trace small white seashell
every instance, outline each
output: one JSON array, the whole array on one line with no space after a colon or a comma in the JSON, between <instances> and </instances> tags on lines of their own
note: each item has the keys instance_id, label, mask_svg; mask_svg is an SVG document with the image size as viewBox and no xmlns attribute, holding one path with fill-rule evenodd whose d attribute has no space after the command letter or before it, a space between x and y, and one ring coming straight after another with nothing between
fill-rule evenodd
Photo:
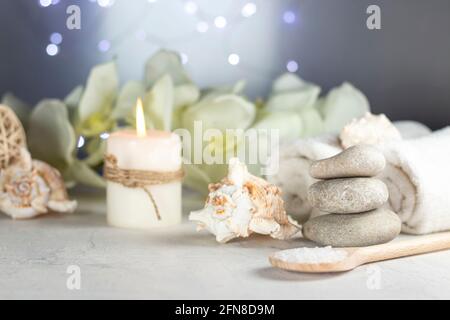
<instances>
[{"instance_id":1,"label":"small white seashell","mask_svg":"<svg viewBox=\"0 0 450 320\"><path fill-rule=\"evenodd\" d=\"M246 166L237 159L237 158L230 159L228 176L220 182L209 186L209 194L204 209L191 212L189 220L197 222L197 230L206 229L215 235L218 242L223 243L238 237L247 237L254 233L268 235L277 239L288 239L300 233L300 226L288 216L285 211L280 189L264 180L248 173Z\"/></svg>"},{"instance_id":2,"label":"small white seashell","mask_svg":"<svg viewBox=\"0 0 450 320\"><path fill-rule=\"evenodd\" d=\"M28 151L23 147L20 152L20 157L13 164L1 171L0 176L0 210L14 219L29 219L47 213L49 210L64 213L73 212L77 206L76 201L70 201L67 194L62 178L57 170L45 163L37 160L32 160Z\"/></svg>"},{"instance_id":3,"label":"small white seashell","mask_svg":"<svg viewBox=\"0 0 450 320\"><path fill-rule=\"evenodd\" d=\"M345 149L355 145L364 144L375 145L385 143L394 140L401 140L402 138L400 132L384 114L374 115L369 112L363 117L358 119L354 119L342 129L340 136L341 144Z\"/></svg>"}]
</instances>

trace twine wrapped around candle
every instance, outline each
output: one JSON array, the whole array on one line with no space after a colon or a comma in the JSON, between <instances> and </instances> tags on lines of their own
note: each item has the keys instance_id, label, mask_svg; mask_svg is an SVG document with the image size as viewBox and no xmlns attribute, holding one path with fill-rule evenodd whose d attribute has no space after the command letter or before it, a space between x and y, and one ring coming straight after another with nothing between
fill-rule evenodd
<instances>
[{"instance_id":1,"label":"twine wrapped around candle","mask_svg":"<svg viewBox=\"0 0 450 320\"><path fill-rule=\"evenodd\" d=\"M156 215L158 220L161 220L161 218L157 204L151 192L147 187L153 185L165 184L168 183L181 180L184 176L184 172L181 168L176 171L164 172L144 170L126 169L119 168L116 157L111 154L106 154L104 157L104 175L107 180L117 183L130 188L141 188L147 193L154 207Z\"/></svg>"}]
</instances>

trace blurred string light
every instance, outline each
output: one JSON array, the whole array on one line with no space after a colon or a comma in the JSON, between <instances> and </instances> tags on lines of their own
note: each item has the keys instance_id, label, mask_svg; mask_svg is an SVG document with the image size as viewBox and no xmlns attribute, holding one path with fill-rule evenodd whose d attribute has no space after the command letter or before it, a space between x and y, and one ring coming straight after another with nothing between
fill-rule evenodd
<instances>
[{"instance_id":1,"label":"blurred string light","mask_svg":"<svg viewBox=\"0 0 450 320\"><path fill-rule=\"evenodd\" d=\"M228 60L229 64L233 65L234 66L239 64L240 60L240 58L238 54L233 53L228 56Z\"/></svg>"},{"instance_id":2,"label":"blurred string light","mask_svg":"<svg viewBox=\"0 0 450 320\"><path fill-rule=\"evenodd\" d=\"M61 34L57 32L50 34L50 42L53 44L58 45L62 43L63 38Z\"/></svg>"},{"instance_id":3,"label":"blurred string light","mask_svg":"<svg viewBox=\"0 0 450 320\"><path fill-rule=\"evenodd\" d=\"M289 24L293 24L296 20L296 16L294 12L292 11L285 11L283 14L283 19L285 23Z\"/></svg>"},{"instance_id":4,"label":"blurred string light","mask_svg":"<svg viewBox=\"0 0 450 320\"><path fill-rule=\"evenodd\" d=\"M185 12L191 15L195 14L197 12L198 8L197 4L193 1L187 1L184 6Z\"/></svg>"},{"instance_id":5,"label":"blurred string light","mask_svg":"<svg viewBox=\"0 0 450 320\"><path fill-rule=\"evenodd\" d=\"M181 61L183 65L184 63L184 65L188 63L189 59L187 54L183 53L180 53Z\"/></svg>"},{"instance_id":6,"label":"blurred string light","mask_svg":"<svg viewBox=\"0 0 450 320\"><path fill-rule=\"evenodd\" d=\"M110 134L108 132L104 132L100 134L100 138L103 140L104 140L108 139ZM84 145L84 140L83 143Z\"/></svg>"},{"instance_id":7,"label":"blurred string light","mask_svg":"<svg viewBox=\"0 0 450 320\"><path fill-rule=\"evenodd\" d=\"M253 3L251 2L244 5L241 11L242 16L246 18L253 16L256 13L257 9L256 5Z\"/></svg>"},{"instance_id":8,"label":"blurred string light","mask_svg":"<svg viewBox=\"0 0 450 320\"><path fill-rule=\"evenodd\" d=\"M59 52L59 47L56 45L52 43L53 44L48 44L46 48L46 53L50 56L56 56Z\"/></svg>"},{"instance_id":9,"label":"blurred string light","mask_svg":"<svg viewBox=\"0 0 450 320\"><path fill-rule=\"evenodd\" d=\"M243 21L242 18L247 18L251 17L257 13L257 7L255 3L249 2L243 5L239 16L235 16L229 21L222 15L212 17L204 12L195 1L189 0L181 0L186 14L193 15L198 19L195 28L198 33L205 33L209 30L211 22L217 29L224 29L229 25ZM141 29L135 32L136 39L143 41L145 40L162 47L167 45L168 40L179 40L184 38L179 36L175 39L163 39L155 35L147 33L145 30ZM56 56L59 52L59 45L64 40L60 33L56 32L51 34L50 39L51 43L46 46L46 51L49 56ZM282 13L282 20L287 24L292 24L296 22L297 18L296 13L290 9ZM97 44L99 52L108 52L111 48L111 42L107 40L102 40ZM115 4L115 0L89 0L90 2L95 3L104 8L110 7ZM240 56L236 53L231 53L227 59L229 64L233 66L240 64ZM290 72L297 72L299 67L297 62L293 60L289 60L286 64L286 69ZM58 4L61 0L39 0L39 4L43 7L47 7L53 4ZM183 64L187 64L189 60L187 53L180 53L180 57ZM145 0L152 5L159 0ZM80 136L79 144L84 144L84 138ZM118 42L112 38L112 42ZM108 133L104 133L103 137ZM195 36L191 34L191 37Z\"/></svg>"},{"instance_id":10,"label":"blurred string light","mask_svg":"<svg viewBox=\"0 0 450 320\"><path fill-rule=\"evenodd\" d=\"M111 45L109 41L107 40L101 40L98 44L98 50L102 52L106 52L110 50Z\"/></svg>"},{"instance_id":11,"label":"blurred string light","mask_svg":"<svg viewBox=\"0 0 450 320\"><path fill-rule=\"evenodd\" d=\"M136 34L135 33L137 39L141 41L144 41L145 40L147 35L146 34L145 30L141 29L137 31Z\"/></svg>"},{"instance_id":12,"label":"blurred string light","mask_svg":"<svg viewBox=\"0 0 450 320\"><path fill-rule=\"evenodd\" d=\"M97 0L98 5L102 7L110 7L114 4L115 0Z\"/></svg>"},{"instance_id":13,"label":"blurred string light","mask_svg":"<svg viewBox=\"0 0 450 320\"><path fill-rule=\"evenodd\" d=\"M52 4L52 0L39 0L39 4L43 7L47 7L51 5Z\"/></svg>"},{"instance_id":14,"label":"blurred string light","mask_svg":"<svg viewBox=\"0 0 450 320\"><path fill-rule=\"evenodd\" d=\"M82 148L84 146L85 142L85 140L83 136L80 136L77 143L77 148Z\"/></svg>"},{"instance_id":15,"label":"blurred string light","mask_svg":"<svg viewBox=\"0 0 450 320\"><path fill-rule=\"evenodd\" d=\"M221 16L217 16L214 20L214 24L217 28L222 29L226 27L227 23L227 21L225 17Z\"/></svg>"},{"instance_id":16,"label":"blurred string light","mask_svg":"<svg viewBox=\"0 0 450 320\"><path fill-rule=\"evenodd\" d=\"M203 33L207 32L209 28L209 26L207 22L203 21L199 21L197 24L196 28L198 32Z\"/></svg>"},{"instance_id":17,"label":"blurred string light","mask_svg":"<svg viewBox=\"0 0 450 320\"><path fill-rule=\"evenodd\" d=\"M294 73L298 71L298 63L296 61L292 60L291 60L287 62L286 67L286 68L289 72Z\"/></svg>"}]
</instances>

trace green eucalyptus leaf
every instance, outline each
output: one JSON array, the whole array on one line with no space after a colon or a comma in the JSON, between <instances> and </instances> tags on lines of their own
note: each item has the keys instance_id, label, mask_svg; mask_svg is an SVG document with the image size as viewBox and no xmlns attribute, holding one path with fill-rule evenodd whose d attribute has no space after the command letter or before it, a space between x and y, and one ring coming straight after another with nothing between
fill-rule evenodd
<instances>
[{"instance_id":1,"label":"green eucalyptus leaf","mask_svg":"<svg viewBox=\"0 0 450 320\"><path fill-rule=\"evenodd\" d=\"M105 188L106 184L105 180L97 173L89 167L89 165L79 160L75 160L65 174L65 176L69 178L68 181L72 180L78 183L88 186L99 188Z\"/></svg>"},{"instance_id":2,"label":"green eucalyptus leaf","mask_svg":"<svg viewBox=\"0 0 450 320\"><path fill-rule=\"evenodd\" d=\"M217 182L227 175L228 171L228 166L227 164L232 157L239 157L242 161L246 161L249 171L256 175L260 175L261 174L259 161L261 156L269 153L271 147L278 145L279 140L271 141L270 135L266 134L266 131L261 131L256 134L249 134L249 131L248 131L238 136L226 136L223 141L218 141L218 143L214 141L210 142L210 144L203 148L204 152L209 147L217 148L214 150L215 158L219 158L222 162L215 164L208 164L206 163L198 164L197 167L202 172L213 182ZM249 160L256 161L256 163L249 163Z\"/></svg>"},{"instance_id":3,"label":"green eucalyptus leaf","mask_svg":"<svg viewBox=\"0 0 450 320\"><path fill-rule=\"evenodd\" d=\"M276 80L273 86L273 91L266 104L266 110L271 111L297 111L297 112L310 107L314 105L320 93L320 87L304 81L292 74L285 74Z\"/></svg>"},{"instance_id":4,"label":"green eucalyptus leaf","mask_svg":"<svg viewBox=\"0 0 450 320\"><path fill-rule=\"evenodd\" d=\"M102 112L94 113L82 123L77 125L76 129L77 133L83 136L88 138L97 137L101 134L105 132L109 132L113 130L116 126L116 122L112 118L109 110L103 110Z\"/></svg>"},{"instance_id":5,"label":"green eucalyptus leaf","mask_svg":"<svg viewBox=\"0 0 450 320\"><path fill-rule=\"evenodd\" d=\"M241 95L246 85L246 81L244 80L240 80L231 86L221 86L217 87L203 88L200 93L201 93L201 100L206 100L210 99L211 100L223 95Z\"/></svg>"},{"instance_id":6,"label":"green eucalyptus leaf","mask_svg":"<svg viewBox=\"0 0 450 320\"><path fill-rule=\"evenodd\" d=\"M364 94L349 83L344 83L339 87L332 89L326 97L321 108L324 115L324 127L327 132L338 132L350 121L354 118L362 117L365 113L370 111L369 103Z\"/></svg>"},{"instance_id":7,"label":"green eucalyptus leaf","mask_svg":"<svg viewBox=\"0 0 450 320\"><path fill-rule=\"evenodd\" d=\"M314 107L310 107L305 109L300 112L300 116L302 121L303 127L302 137L308 137L317 135L323 132L324 128L324 122L322 117L318 109Z\"/></svg>"},{"instance_id":8,"label":"green eucalyptus leaf","mask_svg":"<svg viewBox=\"0 0 450 320\"><path fill-rule=\"evenodd\" d=\"M191 81L189 77L183 67L179 54L175 52L166 50L160 50L149 59L146 64L145 69L145 84L147 88L153 87L159 79L165 75L169 75L172 79L174 85L177 86L181 84L190 83Z\"/></svg>"},{"instance_id":9,"label":"green eucalyptus leaf","mask_svg":"<svg viewBox=\"0 0 450 320\"><path fill-rule=\"evenodd\" d=\"M81 161L92 167L96 166L102 163L106 149L106 141L98 137L99 138L94 138L89 141L85 149L88 155L87 158L86 158Z\"/></svg>"},{"instance_id":10,"label":"green eucalyptus leaf","mask_svg":"<svg viewBox=\"0 0 450 320\"><path fill-rule=\"evenodd\" d=\"M232 88L231 93L238 94L242 94L247 84L245 80L239 80Z\"/></svg>"},{"instance_id":11,"label":"green eucalyptus leaf","mask_svg":"<svg viewBox=\"0 0 450 320\"><path fill-rule=\"evenodd\" d=\"M211 165L205 164L198 164L200 165L196 165L197 169L199 170L209 178L207 179L213 183L214 183L218 182L227 175L228 171L228 165L226 164L215 164ZM204 183L202 188L204 193L208 191L207 188L208 184ZM202 192L202 190L198 188L199 191ZM202 186L201 184L198 186Z\"/></svg>"},{"instance_id":12,"label":"green eucalyptus leaf","mask_svg":"<svg viewBox=\"0 0 450 320\"><path fill-rule=\"evenodd\" d=\"M220 95L212 94L210 93L197 103L189 107L184 113L182 117L182 125L189 130L193 131L194 121L201 121L202 123L203 129L218 129L224 132L227 129L246 129L252 124L255 118L256 112L255 105L242 97L234 94Z\"/></svg>"},{"instance_id":13,"label":"green eucalyptus leaf","mask_svg":"<svg viewBox=\"0 0 450 320\"><path fill-rule=\"evenodd\" d=\"M118 85L119 81L115 62L110 62L105 64L99 65L92 69L87 82L86 88L82 96L79 107L79 118L82 123L92 116L98 117L98 114L102 114L110 112L118 90Z\"/></svg>"},{"instance_id":14,"label":"green eucalyptus leaf","mask_svg":"<svg viewBox=\"0 0 450 320\"><path fill-rule=\"evenodd\" d=\"M195 85L191 83L180 85L174 88L174 110L172 116L172 129L180 128L182 125L182 116L184 112L188 107L197 102L200 96L200 89Z\"/></svg>"},{"instance_id":15,"label":"green eucalyptus leaf","mask_svg":"<svg viewBox=\"0 0 450 320\"><path fill-rule=\"evenodd\" d=\"M194 172L188 174L187 180L187 185L192 186L197 190L205 193L208 183L218 181L226 175L227 171L227 165L222 165L225 163L232 157L236 156L238 153L239 147L244 141L244 131L240 130L241 134L232 133L226 134L216 128L215 135L204 136L203 138L209 141L203 141L200 147L200 151L203 157L209 155L210 159L203 158L201 164L198 164L186 166ZM194 161L194 155L190 152L199 147L194 145L195 141L185 140L183 138L183 154L186 159L190 159L192 164ZM207 161L218 162L213 164Z\"/></svg>"},{"instance_id":16,"label":"green eucalyptus leaf","mask_svg":"<svg viewBox=\"0 0 450 320\"><path fill-rule=\"evenodd\" d=\"M198 87L196 85L189 83L181 85L175 87L174 90L174 108L177 109L194 103L198 100L200 95L200 91Z\"/></svg>"},{"instance_id":17,"label":"green eucalyptus leaf","mask_svg":"<svg viewBox=\"0 0 450 320\"><path fill-rule=\"evenodd\" d=\"M65 105L66 104L69 114L69 118L72 124L74 124L78 122L78 107L80 103L84 90L83 86L80 85L75 88L68 94L64 100Z\"/></svg>"},{"instance_id":18,"label":"green eucalyptus leaf","mask_svg":"<svg viewBox=\"0 0 450 320\"><path fill-rule=\"evenodd\" d=\"M172 128L173 130L177 129L182 128L182 118L184 114L184 113L188 108L188 106L183 106L185 107L179 107L175 109L172 115Z\"/></svg>"},{"instance_id":19,"label":"green eucalyptus leaf","mask_svg":"<svg viewBox=\"0 0 450 320\"><path fill-rule=\"evenodd\" d=\"M30 114L32 109L30 106L15 96L11 93L7 93L3 95L1 103L11 108L15 113L21 122L25 129L26 127L27 129Z\"/></svg>"},{"instance_id":20,"label":"green eucalyptus leaf","mask_svg":"<svg viewBox=\"0 0 450 320\"><path fill-rule=\"evenodd\" d=\"M83 96L84 88L82 85L80 85L76 87L65 97L64 102L69 109L74 109L78 108L79 105L82 97Z\"/></svg>"},{"instance_id":21,"label":"green eucalyptus leaf","mask_svg":"<svg viewBox=\"0 0 450 320\"><path fill-rule=\"evenodd\" d=\"M36 158L46 162L61 170L71 165L74 160L74 152L76 144L76 140L75 133L69 121L67 109L64 103L58 100L51 99L47 99L40 102L36 107L31 114L29 122L29 128L27 137L29 148L34 158Z\"/></svg>"},{"instance_id":22,"label":"green eucalyptus leaf","mask_svg":"<svg viewBox=\"0 0 450 320\"><path fill-rule=\"evenodd\" d=\"M279 147L279 143L288 143L300 137L303 133L303 123L299 113L285 111L283 112L275 112L269 113L267 112L261 116L260 120L253 125L252 129L258 130L253 135L249 135L248 147L254 155L258 155L258 163L248 164L248 169L252 174L261 175L262 162L266 162L268 157L270 157L273 148ZM273 136L273 130L278 133L278 137Z\"/></svg>"},{"instance_id":23,"label":"green eucalyptus leaf","mask_svg":"<svg viewBox=\"0 0 450 320\"><path fill-rule=\"evenodd\" d=\"M267 113L257 122L251 127L254 129L278 130L280 139L281 141L290 140L297 138L301 136L303 132L303 123L301 118L298 113L285 111L286 112L279 112Z\"/></svg>"},{"instance_id":24,"label":"green eucalyptus leaf","mask_svg":"<svg viewBox=\"0 0 450 320\"><path fill-rule=\"evenodd\" d=\"M186 84L180 85L174 88L174 110L172 116L172 129L180 128L182 125L182 116L184 112L188 107L197 102L200 96L200 91L198 87L193 84L190 83Z\"/></svg>"},{"instance_id":25,"label":"green eucalyptus leaf","mask_svg":"<svg viewBox=\"0 0 450 320\"><path fill-rule=\"evenodd\" d=\"M112 114L113 119L122 119L126 118L132 114L136 105L138 98L143 98L145 94L145 88L143 83L139 81L129 81L124 85L119 94L116 105Z\"/></svg>"},{"instance_id":26,"label":"green eucalyptus leaf","mask_svg":"<svg viewBox=\"0 0 450 320\"><path fill-rule=\"evenodd\" d=\"M146 94L144 101L144 108L146 120L152 124L156 129L161 130L170 131L172 124L172 118L174 99L174 90L172 80L169 75L166 75L157 81L151 90Z\"/></svg>"},{"instance_id":27,"label":"green eucalyptus leaf","mask_svg":"<svg viewBox=\"0 0 450 320\"><path fill-rule=\"evenodd\" d=\"M323 120L325 116L324 105L325 107L325 97L320 97L316 102L314 106L314 108L318 111L322 118Z\"/></svg>"},{"instance_id":28,"label":"green eucalyptus leaf","mask_svg":"<svg viewBox=\"0 0 450 320\"><path fill-rule=\"evenodd\" d=\"M288 72L283 74L276 79L273 83L272 88L272 93L279 93L288 91L292 91L302 89L305 83L306 82L296 75Z\"/></svg>"},{"instance_id":29,"label":"green eucalyptus leaf","mask_svg":"<svg viewBox=\"0 0 450 320\"><path fill-rule=\"evenodd\" d=\"M207 195L208 191L208 185L212 182L208 175L198 166L193 164L184 165L185 176L183 180L184 185L197 191L203 194L203 195Z\"/></svg>"}]
</instances>

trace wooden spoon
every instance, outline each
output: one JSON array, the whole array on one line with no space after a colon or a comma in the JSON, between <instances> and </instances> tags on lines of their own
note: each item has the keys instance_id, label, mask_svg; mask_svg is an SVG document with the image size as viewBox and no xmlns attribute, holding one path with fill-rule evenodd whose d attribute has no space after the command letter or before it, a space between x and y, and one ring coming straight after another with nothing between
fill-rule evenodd
<instances>
[{"instance_id":1,"label":"wooden spoon","mask_svg":"<svg viewBox=\"0 0 450 320\"><path fill-rule=\"evenodd\" d=\"M361 265L373 262L380 261L421 254L443 250L450 249L450 232L445 232L422 236L416 236L410 239L401 241L366 247L336 248L336 250L346 250L347 256L341 260L330 263L303 263L289 262L279 259L274 254L269 257L270 264L275 267L287 270L308 273L316 273L339 272L351 270Z\"/></svg>"}]
</instances>

